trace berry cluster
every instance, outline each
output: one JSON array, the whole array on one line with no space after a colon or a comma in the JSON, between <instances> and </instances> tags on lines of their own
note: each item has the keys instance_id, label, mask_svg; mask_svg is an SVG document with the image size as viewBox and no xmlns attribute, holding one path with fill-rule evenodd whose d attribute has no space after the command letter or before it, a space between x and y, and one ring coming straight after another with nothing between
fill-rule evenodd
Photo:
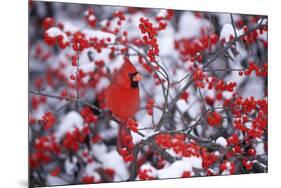
<instances>
[{"instance_id":1,"label":"berry cluster","mask_svg":"<svg viewBox=\"0 0 281 188\"><path fill-rule=\"evenodd\" d=\"M191 177L191 172L189 171L185 171L183 172L181 177L184 178Z\"/></svg>"},{"instance_id":2,"label":"berry cluster","mask_svg":"<svg viewBox=\"0 0 281 188\"><path fill-rule=\"evenodd\" d=\"M126 19L124 12L120 11L117 11L113 13L113 17L116 18L118 18L117 25L121 26L123 21Z\"/></svg>"},{"instance_id":3,"label":"berry cluster","mask_svg":"<svg viewBox=\"0 0 281 188\"><path fill-rule=\"evenodd\" d=\"M94 176L86 175L82 177L81 182L85 184L89 184L97 182L95 180L95 177Z\"/></svg>"},{"instance_id":4,"label":"berry cluster","mask_svg":"<svg viewBox=\"0 0 281 188\"><path fill-rule=\"evenodd\" d=\"M139 169L138 174L139 179L142 180L152 180L156 178L150 174L152 174L152 169L148 168L143 168L145 169L140 168L142 169Z\"/></svg>"},{"instance_id":5,"label":"berry cluster","mask_svg":"<svg viewBox=\"0 0 281 188\"><path fill-rule=\"evenodd\" d=\"M85 122L88 123L96 123L97 121L97 116L93 114L93 112L90 107L86 106L84 106L80 111L80 113L84 119Z\"/></svg>"},{"instance_id":6,"label":"berry cluster","mask_svg":"<svg viewBox=\"0 0 281 188\"><path fill-rule=\"evenodd\" d=\"M222 116L218 113L214 111L215 112L211 112L207 114L207 121L208 123L211 127L220 125L222 121Z\"/></svg>"},{"instance_id":7,"label":"berry cluster","mask_svg":"<svg viewBox=\"0 0 281 188\"><path fill-rule=\"evenodd\" d=\"M218 159L219 158L215 153L211 152L207 152L207 151L204 147L202 150L202 166L205 170L209 169L209 167L215 163Z\"/></svg>"},{"instance_id":8,"label":"berry cluster","mask_svg":"<svg viewBox=\"0 0 281 188\"><path fill-rule=\"evenodd\" d=\"M105 97L105 90L102 90L101 92L97 94L97 99L99 103L101 109L106 109L107 107L106 108Z\"/></svg>"},{"instance_id":9,"label":"berry cluster","mask_svg":"<svg viewBox=\"0 0 281 188\"><path fill-rule=\"evenodd\" d=\"M238 136L235 132L234 134L228 137L227 140L228 145L235 145L239 144L240 140L238 137Z\"/></svg>"},{"instance_id":10,"label":"berry cluster","mask_svg":"<svg viewBox=\"0 0 281 188\"><path fill-rule=\"evenodd\" d=\"M44 96L32 96L31 101L31 105L34 110L38 109L39 105L41 105L46 104L47 98Z\"/></svg>"},{"instance_id":11,"label":"berry cluster","mask_svg":"<svg viewBox=\"0 0 281 188\"><path fill-rule=\"evenodd\" d=\"M234 162L232 162L225 160L226 161L222 161L224 162L220 164L220 170L223 174L224 172L228 174L228 173L230 174L234 174L235 170L235 166Z\"/></svg>"},{"instance_id":12,"label":"berry cluster","mask_svg":"<svg viewBox=\"0 0 281 188\"><path fill-rule=\"evenodd\" d=\"M182 93L181 98L183 100L186 102L187 102L189 97L189 93L186 91Z\"/></svg>"},{"instance_id":13,"label":"berry cluster","mask_svg":"<svg viewBox=\"0 0 281 188\"><path fill-rule=\"evenodd\" d=\"M48 130L48 129L52 128L56 121L56 119L55 115L51 112L46 112L42 117L40 121L41 122L43 123L44 129L44 130Z\"/></svg>"},{"instance_id":14,"label":"berry cluster","mask_svg":"<svg viewBox=\"0 0 281 188\"><path fill-rule=\"evenodd\" d=\"M242 159L242 164L246 169L247 170L249 171L252 170L253 164L253 162L249 160L244 159L243 161Z\"/></svg>"},{"instance_id":15,"label":"berry cluster","mask_svg":"<svg viewBox=\"0 0 281 188\"><path fill-rule=\"evenodd\" d=\"M226 83L222 80L218 80L213 77L214 78L207 81L209 81L208 84L208 89L210 90L214 88L217 91L221 91L219 92L225 91L232 92L234 91L234 87L238 86L236 82L232 82Z\"/></svg>"},{"instance_id":16,"label":"berry cluster","mask_svg":"<svg viewBox=\"0 0 281 188\"><path fill-rule=\"evenodd\" d=\"M43 21L42 26L44 30L46 30L50 28L55 26L55 20L51 17L46 17Z\"/></svg>"},{"instance_id":17,"label":"berry cluster","mask_svg":"<svg viewBox=\"0 0 281 188\"><path fill-rule=\"evenodd\" d=\"M61 168L59 167L57 167L53 169L50 173L50 175L55 177L59 175L61 172Z\"/></svg>"},{"instance_id":18,"label":"berry cluster","mask_svg":"<svg viewBox=\"0 0 281 188\"><path fill-rule=\"evenodd\" d=\"M252 138L261 138L267 126L267 99L255 100L253 97L242 99L242 97L238 97L233 101L234 102L227 105L228 106L232 105L238 107L234 109L233 108L233 113L237 116L236 120L234 122L234 126L236 130L239 130L245 133L246 133L247 137ZM251 114L255 114L254 116ZM245 125L248 124L248 126ZM250 117L252 118L247 118Z\"/></svg>"},{"instance_id":19,"label":"berry cluster","mask_svg":"<svg viewBox=\"0 0 281 188\"><path fill-rule=\"evenodd\" d=\"M263 64L261 68L256 64L254 63L256 62L250 61L248 63L248 68L246 70L238 72L241 77L242 75L249 76L250 76L254 71L256 76L261 76L266 77L268 73L268 65L267 63Z\"/></svg>"},{"instance_id":20,"label":"berry cluster","mask_svg":"<svg viewBox=\"0 0 281 188\"><path fill-rule=\"evenodd\" d=\"M153 114L153 109L154 103L155 103L153 99L152 98L148 100L146 107L147 112L149 116L152 116Z\"/></svg>"},{"instance_id":21,"label":"berry cluster","mask_svg":"<svg viewBox=\"0 0 281 188\"><path fill-rule=\"evenodd\" d=\"M35 140L34 151L31 155L29 161L30 159L30 167L33 169L35 169L43 165L47 164L52 161L52 157L51 156L60 154L61 150L60 146L56 141L55 137L52 135L50 136L41 136L39 137Z\"/></svg>"},{"instance_id":22,"label":"berry cluster","mask_svg":"<svg viewBox=\"0 0 281 188\"><path fill-rule=\"evenodd\" d=\"M156 61L155 57L159 55L159 47L157 42L157 38L158 30L157 28L153 26L152 22L149 21L149 19L141 18L140 17L140 21L139 28L142 34L144 34L143 38L144 44L149 45L150 47L147 54L148 57L151 62L155 62Z\"/></svg>"},{"instance_id":23,"label":"berry cluster","mask_svg":"<svg viewBox=\"0 0 281 188\"><path fill-rule=\"evenodd\" d=\"M46 44L50 46L54 46L54 45L58 44L58 45L61 49L65 49L69 44L68 39L65 33L58 29L58 28L53 27L44 32L44 40Z\"/></svg>"},{"instance_id":24,"label":"berry cluster","mask_svg":"<svg viewBox=\"0 0 281 188\"><path fill-rule=\"evenodd\" d=\"M91 138L93 139L91 140L93 144L100 142L102 139L102 137L98 134L97 134Z\"/></svg>"},{"instance_id":25,"label":"berry cluster","mask_svg":"<svg viewBox=\"0 0 281 188\"><path fill-rule=\"evenodd\" d=\"M40 151L36 151L36 152L31 154L29 158L29 162L31 169L35 169L41 167L39 166L45 165L52 161L52 159L51 154L44 152Z\"/></svg>"},{"instance_id":26,"label":"berry cluster","mask_svg":"<svg viewBox=\"0 0 281 188\"><path fill-rule=\"evenodd\" d=\"M174 10L169 9L167 10L161 10L157 16L156 17L156 21L158 21L158 22L162 20L171 20L174 15Z\"/></svg>"},{"instance_id":27,"label":"berry cluster","mask_svg":"<svg viewBox=\"0 0 281 188\"><path fill-rule=\"evenodd\" d=\"M82 155L84 159L88 164L94 162L94 160L92 156L90 154L88 150L84 150L82 153Z\"/></svg>"},{"instance_id":28,"label":"berry cluster","mask_svg":"<svg viewBox=\"0 0 281 188\"><path fill-rule=\"evenodd\" d=\"M71 38L72 46L73 50L76 51L82 51L90 46L89 43L89 42L86 38L85 34L79 31L78 31L74 33L72 39Z\"/></svg>"},{"instance_id":29,"label":"berry cluster","mask_svg":"<svg viewBox=\"0 0 281 188\"><path fill-rule=\"evenodd\" d=\"M182 134L176 134L172 135L168 134L159 134L155 137L155 141L157 145L163 148L168 148L173 149L173 150L175 153L184 157L188 157L195 156L199 157L200 155L200 149L201 147L195 143L194 142L186 143L185 140L186 135Z\"/></svg>"},{"instance_id":30,"label":"berry cluster","mask_svg":"<svg viewBox=\"0 0 281 188\"><path fill-rule=\"evenodd\" d=\"M35 147L36 151L44 152L48 152L56 154L59 154L61 151L61 149L59 145L56 141L54 136L42 136L38 138L37 138L35 142Z\"/></svg>"},{"instance_id":31,"label":"berry cluster","mask_svg":"<svg viewBox=\"0 0 281 188\"><path fill-rule=\"evenodd\" d=\"M256 154L256 150L254 148L250 148L247 152L249 155L250 156L254 157Z\"/></svg>"},{"instance_id":32,"label":"berry cluster","mask_svg":"<svg viewBox=\"0 0 281 188\"><path fill-rule=\"evenodd\" d=\"M100 68L104 67L105 63L104 60L96 60L95 62L96 66Z\"/></svg>"},{"instance_id":33,"label":"berry cluster","mask_svg":"<svg viewBox=\"0 0 281 188\"><path fill-rule=\"evenodd\" d=\"M106 48L107 46L106 41L105 39L99 39L96 37L93 37L89 38L89 47L91 47L97 51L99 53L101 53L103 48ZM109 38L108 37L107 41L109 41L109 39L111 40L111 38Z\"/></svg>"},{"instance_id":34,"label":"berry cluster","mask_svg":"<svg viewBox=\"0 0 281 188\"><path fill-rule=\"evenodd\" d=\"M63 140L63 145L65 148L74 152L76 152L80 149L79 148L80 143L84 142L84 139L85 141L87 135L89 134L90 130L88 126L86 126L81 130L80 130L77 128L76 128L72 131L68 131L65 136Z\"/></svg>"},{"instance_id":35,"label":"berry cluster","mask_svg":"<svg viewBox=\"0 0 281 188\"><path fill-rule=\"evenodd\" d=\"M127 120L126 125L128 128L134 132L137 132L138 130L138 123L133 119L131 118Z\"/></svg>"},{"instance_id":36,"label":"berry cluster","mask_svg":"<svg viewBox=\"0 0 281 188\"><path fill-rule=\"evenodd\" d=\"M266 33L268 29L267 26L265 26L259 29L256 29L252 31L248 34L243 36L242 38L245 42L247 44L252 44L256 43L257 40L259 36L263 34L265 31ZM249 30L247 26L245 25L243 28L244 33L250 32L249 31ZM267 48L267 45L266 46Z\"/></svg>"},{"instance_id":37,"label":"berry cluster","mask_svg":"<svg viewBox=\"0 0 281 188\"><path fill-rule=\"evenodd\" d=\"M203 81L205 77L205 75L201 69L199 68L197 68L193 73L193 79L195 83L196 87L200 88L204 88L205 86L204 82Z\"/></svg>"},{"instance_id":38,"label":"berry cluster","mask_svg":"<svg viewBox=\"0 0 281 188\"><path fill-rule=\"evenodd\" d=\"M38 59L39 61L44 63L50 58L52 54L51 50L45 49L42 44L37 44L34 51L34 58Z\"/></svg>"},{"instance_id":39,"label":"berry cluster","mask_svg":"<svg viewBox=\"0 0 281 188\"><path fill-rule=\"evenodd\" d=\"M214 33L213 33L209 35L203 35L197 39L191 38L192 39L183 38L175 41L174 46L175 44L175 49L180 53L181 57L181 59L185 62L189 62L194 63L195 61L200 62L202 62L203 58L201 54L210 48L210 46L213 46L217 44L219 37Z\"/></svg>"},{"instance_id":40,"label":"berry cluster","mask_svg":"<svg viewBox=\"0 0 281 188\"><path fill-rule=\"evenodd\" d=\"M155 20L159 23L158 24L157 30L160 31L165 29L167 25L167 21L170 21L174 15L174 11L172 10L160 10L156 17L155 16Z\"/></svg>"},{"instance_id":41,"label":"berry cluster","mask_svg":"<svg viewBox=\"0 0 281 188\"><path fill-rule=\"evenodd\" d=\"M122 156L123 160L127 163L133 160L132 149L133 151L134 146L133 139L130 133L130 129L129 131L126 127L120 127L119 129L120 133L120 137L117 138L119 143L121 143L121 144L117 146L118 151L121 156Z\"/></svg>"},{"instance_id":42,"label":"berry cluster","mask_svg":"<svg viewBox=\"0 0 281 188\"><path fill-rule=\"evenodd\" d=\"M85 18L88 24L89 25L93 28L97 27L96 26L96 22L97 22L95 15L94 17L94 11L91 9L87 9L89 10L85 11L84 16L85 14Z\"/></svg>"},{"instance_id":43,"label":"berry cluster","mask_svg":"<svg viewBox=\"0 0 281 188\"><path fill-rule=\"evenodd\" d=\"M71 59L73 61L71 63L73 67L77 66L78 60L79 60L79 56L75 55L73 55Z\"/></svg>"},{"instance_id":44,"label":"berry cluster","mask_svg":"<svg viewBox=\"0 0 281 188\"><path fill-rule=\"evenodd\" d=\"M110 168L105 168L104 170L108 177L111 177L109 178L113 179L115 174L116 173L114 169Z\"/></svg>"}]
</instances>

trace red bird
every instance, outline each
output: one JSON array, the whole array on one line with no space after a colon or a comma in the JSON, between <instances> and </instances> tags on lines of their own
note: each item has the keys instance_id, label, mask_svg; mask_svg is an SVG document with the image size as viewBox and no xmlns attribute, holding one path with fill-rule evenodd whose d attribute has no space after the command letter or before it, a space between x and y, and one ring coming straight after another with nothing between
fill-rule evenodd
<instances>
[{"instance_id":1,"label":"red bird","mask_svg":"<svg viewBox=\"0 0 281 188\"><path fill-rule=\"evenodd\" d=\"M137 111L139 107L140 100L139 89L138 83L142 78L140 74L137 71L134 65L130 61L129 59L125 58L125 61L123 65L119 70L113 77L111 83L106 90L105 97L106 104L109 109L112 113L114 117L118 119L122 123L119 127L117 139L117 151L125 147L126 143L123 143L122 138L124 134L131 134L126 125L125 125L128 119L134 116Z\"/></svg>"}]
</instances>

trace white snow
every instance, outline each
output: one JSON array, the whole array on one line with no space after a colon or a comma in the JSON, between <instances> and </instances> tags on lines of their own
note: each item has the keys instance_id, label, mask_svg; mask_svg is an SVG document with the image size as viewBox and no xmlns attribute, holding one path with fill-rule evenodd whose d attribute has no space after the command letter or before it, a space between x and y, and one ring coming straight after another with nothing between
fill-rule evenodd
<instances>
[{"instance_id":1,"label":"white snow","mask_svg":"<svg viewBox=\"0 0 281 188\"><path fill-rule=\"evenodd\" d=\"M175 31L173 27L172 27L170 23L169 23L166 28L165 30L159 32L158 38L159 50L160 50L159 55L162 56L170 56L174 57L177 54L174 47L175 35Z\"/></svg>"},{"instance_id":2,"label":"white snow","mask_svg":"<svg viewBox=\"0 0 281 188\"><path fill-rule=\"evenodd\" d=\"M104 27L102 28L106 27L106 26L108 22L108 20L102 20L100 23L101 27Z\"/></svg>"},{"instance_id":3,"label":"white snow","mask_svg":"<svg viewBox=\"0 0 281 188\"><path fill-rule=\"evenodd\" d=\"M210 25L209 21L195 17L193 13L189 12L184 12L181 16L179 20L179 32L178 32L176 37L179 38L190 38L195 37L200 35L202 26L204 28L206 28L210 26Z\"/></svg>"},{"instance_id":4,"label":"white snow","mask_svg":"<svg viewBox=\"0 0 281 188\"><path fill-rule=\"evenodd\" d=\"M140 170L146 170L147 175L151 177L155 177L155 179L158 175L158 173L156 169L152 166L150 165L152 164L147 163L143 164L140 168ZM139 179L138 176L137 179Z\"/></svg>"},{"instance_id":5,"label":"white snow","mask_svg":"<svg viewBox=\"0 0 281 188\"><path fill-rule=\"evenodd\" d=\"M77 169L77 165L76 167L77 163L77 159L74 155L72 158L72 163L71 160L68 158L66 159L64 164L66 173L70 175L72 175Z\"/></svg>"},{"instance_id":6,"label":"white snow","mask_svg":"<svg viewBox=\"0 0 281 188\"><path fill-rule=\"evenodd\" d=\"M234 36L233 37L235 36L235 32L233 28L232 24L226 23L228 24L224 24L220 33L220 40L225 39L225 42L229 42L230 40L230 35Z\"/></svg>"},{"instance_id":7,"label":"white snow","mask_svg":"<svg viewBox=\"0 0 281 188\"><path fill-rule=\"evenodd\" d=\"M231 17L229 13L214 13L217 17L218 15L219 20L219 24L222 25L226 24L227 23L231 23ZM233 14L233 18L234 22L239 21L237 20L241 19L241 16L237 14Z\"/></svg>"},{"instance_id":8,"label":"white snow","mask_svg":"<svg viewBox=\"0 0 281 188\"><path fill-rule=\"evenodd\" d=\"M227 146L227 142L225 138L223 137L219 137L218 139L217 137L216 143L222 145L220 146L226 147Z\"/></svg>"},{"instance_id":9,"label":"white snow","mask_svg":"<svg viewBox=\"0 0 281 188\"><path fill-rule=\"evenodd\" d=\"M96 181L100 180L100 175L95 171L99 168L101 168L101 165L99 163L94 162L87 164L87 166L85 168L84 176L93 176L95 180Z\"/></svg>"},{"instance_id":10,"label":"white snow","mask_svg":"<svg viewBox=\"0 0 281 188\"><path fill-rule=\"evenodd\" d=\"M58 129L55 134L59 139L67 133L65 132L71 131L75 128L82 129L84 127L83 120L82 116L77 112L76 111L72 111L65 115L65 116L61 122L58 126Z\"/></svg>"},{"instance_id":11,"label":"white snow","mask_svg":"<svg viewBox=\"0 0 281 188\"><path fill-rule=\"evenodd\" d=\"M63 42L65 43L69 41L69 40L66 34L58 28L56 27L52 27L50 28L45 32L49 35L48 36L52 37L56 37L61 36L63 37Z\"/></svg>"},{"instance_id":12,"label":"white snow","mask_svg":"<svg viewBox=\"0 0 281 188\"><path fill-rule=\"evenodd\" d=\"M96 19L97 18L93 15L90 15L88 18L88 20L92 21Z\"/></svg>"},{"instance_id":13,"label":"white snow","mask_svg":"<svg viewBox=\"0 0 281 188\"><path fill-rule=\"evenodd\" d=\"M264 146L264 144L261 139L256 139L258 143L257 143L255 147L256 153L256 155L261 155L265 153Z\"/></svg>"},{"instance_id":14,"label":"white snow","mask_svg":"<svg viewBox=\"0 0 281 188\"><path fill-rule=\"evenodd\" d=\"M64 24L63 31L66 32L74 33L78 31L79 29L77 26L72 23L67 21L68 22L64 22Z\"/></svg>"},{"instance_id":15,"label":"white snow","mask_svg":"<svg viewBox=\"0 0 281 188\"><path fill-rule=\"evenodd\" d=\"M246 128L251 129L252 127L252 123L251 122L248 122L244 123L244 124Z\"/></svg>"},{"instance_id":16,"label":"white snow","mask_svg":"<svg viewBox=\"0 0 281 188\"><path fill-rule=\"evenodd\" d=\"M94 155L95 155L98 160L102 162L102 167L105 168L109 168L114 169L116 173L114 177L114 181L118 181L125 180L127 179L129 175L128 172L127 167L120 155L118 154L116 150L113 150L109 152L107 152L107 147L103 144L95 144L94 146L93 144L92 151Z\"/></svg>"},{"instance_id":17,"label":"white snow","mask_svg":"<svg viewBox=\"0 0 281 188\"><path fill-rule=\"evenodd\" d=\"M51 176L49 173L46 177L46 182L48 186L57 185L65 185L69 183L70 182L68 182L61 178L56 176Z\"/></svg>"},{"instance_id":18,"label":"white snow","mask_svg":"<svg viewBox=\"0 0 281 188\"><path fill-rule=\"evenodd\" d=\"M230 162L226 162L226 164L225 164L227 169L222 172L221 174L224 175L229 175L230 173L231 167L231 163Z\"/></svg>"},{"instance_id":19,"label":"white snow","mask_svg":"<svg viewBox=\"0 0 281 188\"><path fill-rule=\"evenodd\" d=\"M200 158L194 157L190 157L188 158L184 158L175 162L171 164L167 167L162 168L164 169L158 170L158 176L160 179L163 178L177 178L181 177L184 171L190 171L192 176L194 173L192 167L197 168L202 168L202 159Z\"/></svg>"},{"instance_id":20,"label":"white snow","mask_svg":"<svg viewBox=\"0 0 281 188\"><path fill-rule=\"evenodd\" d=\"M167 10L163 9L161 10L159 10L158 14L157 12L157 17L166 17L167 15Z\"/></svg>"},{"instance_id":21,"label":"white snow","mask_svg":"<svg viewBox=\"0 0 281 188\"><path fill-rule=\"evenodd\" d=\"M116 37L115 35L110 33L98 30L90 29L84 29L82 32L85 34L88 39L92 37L93 38L95 37L100 40L103 39L105 39L110 38L112 42L115 41Z\"/></svg>"},{"instance_id":22,"label":"white snow","mask_svg":"<svg viewBox=\"0 0 281 188\"><path fill-rule=\"evenodd\" d=\"M253 96L256 99L262 99L264 96L264 87L263 89L264 84L262 78L255 76L250 76L248 79L247 87L244 87L242 92L241 93L242 97L246 97L245 98Z\"/></svg>"},{"instance_id":23,"label":"white snow","mask_svg":"<svg viewBox=\"0 0 281 188\"><path fill-rule=\"evenodd\" d=\"M188 108L189 107L185 101L183 100L178 100L176 104L177 104L178 107L181 112L185 112Z\"/></svg>"}]
</instances>

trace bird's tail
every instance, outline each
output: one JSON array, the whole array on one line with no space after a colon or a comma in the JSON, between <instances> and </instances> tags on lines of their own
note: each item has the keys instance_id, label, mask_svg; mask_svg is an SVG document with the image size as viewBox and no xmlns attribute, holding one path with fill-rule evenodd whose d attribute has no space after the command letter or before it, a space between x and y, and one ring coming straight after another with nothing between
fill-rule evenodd
<instances>
[{"instance_id":1,"label":"bird's tail","mask_svg":"<svg viewBox=\"0 0 281 188\"><path fill-rule=\"evenodd\" d=\"M117 142L117 152L121 155L123 156L127 154L131 153L132 149L133 149L133 145L131 133L129 129L127 128L126 124L120 124L118 129Z\"/></svg>"}]
</instances>

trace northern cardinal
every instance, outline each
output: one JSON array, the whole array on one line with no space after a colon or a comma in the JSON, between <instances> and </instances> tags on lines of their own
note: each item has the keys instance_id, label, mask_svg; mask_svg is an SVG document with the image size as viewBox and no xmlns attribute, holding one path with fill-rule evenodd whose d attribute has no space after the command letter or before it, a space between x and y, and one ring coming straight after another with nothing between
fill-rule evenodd
<instances>
[{"instance_id":1,"label":"northern cardinal","mask_svg":"<svg viewBox=\"0 0 281 188\"><path fill-rule=\"evenodd\" d=\"M120 154L120 149L126 148L128 143L124 143L124 135L131 135L130 130L126 127L126 123L128 119L133 117L137 111L139 107L140 100L139 89L139 82L142 78L140 74L137 71L135 67L128 58L125 58L125 62L122 66L112 78L111 83L106 90L105 94L105 98L106 104L109 109L112 113L112 115L120 121L117 138L117 150Z\"/></svg>"}]
</instances>

